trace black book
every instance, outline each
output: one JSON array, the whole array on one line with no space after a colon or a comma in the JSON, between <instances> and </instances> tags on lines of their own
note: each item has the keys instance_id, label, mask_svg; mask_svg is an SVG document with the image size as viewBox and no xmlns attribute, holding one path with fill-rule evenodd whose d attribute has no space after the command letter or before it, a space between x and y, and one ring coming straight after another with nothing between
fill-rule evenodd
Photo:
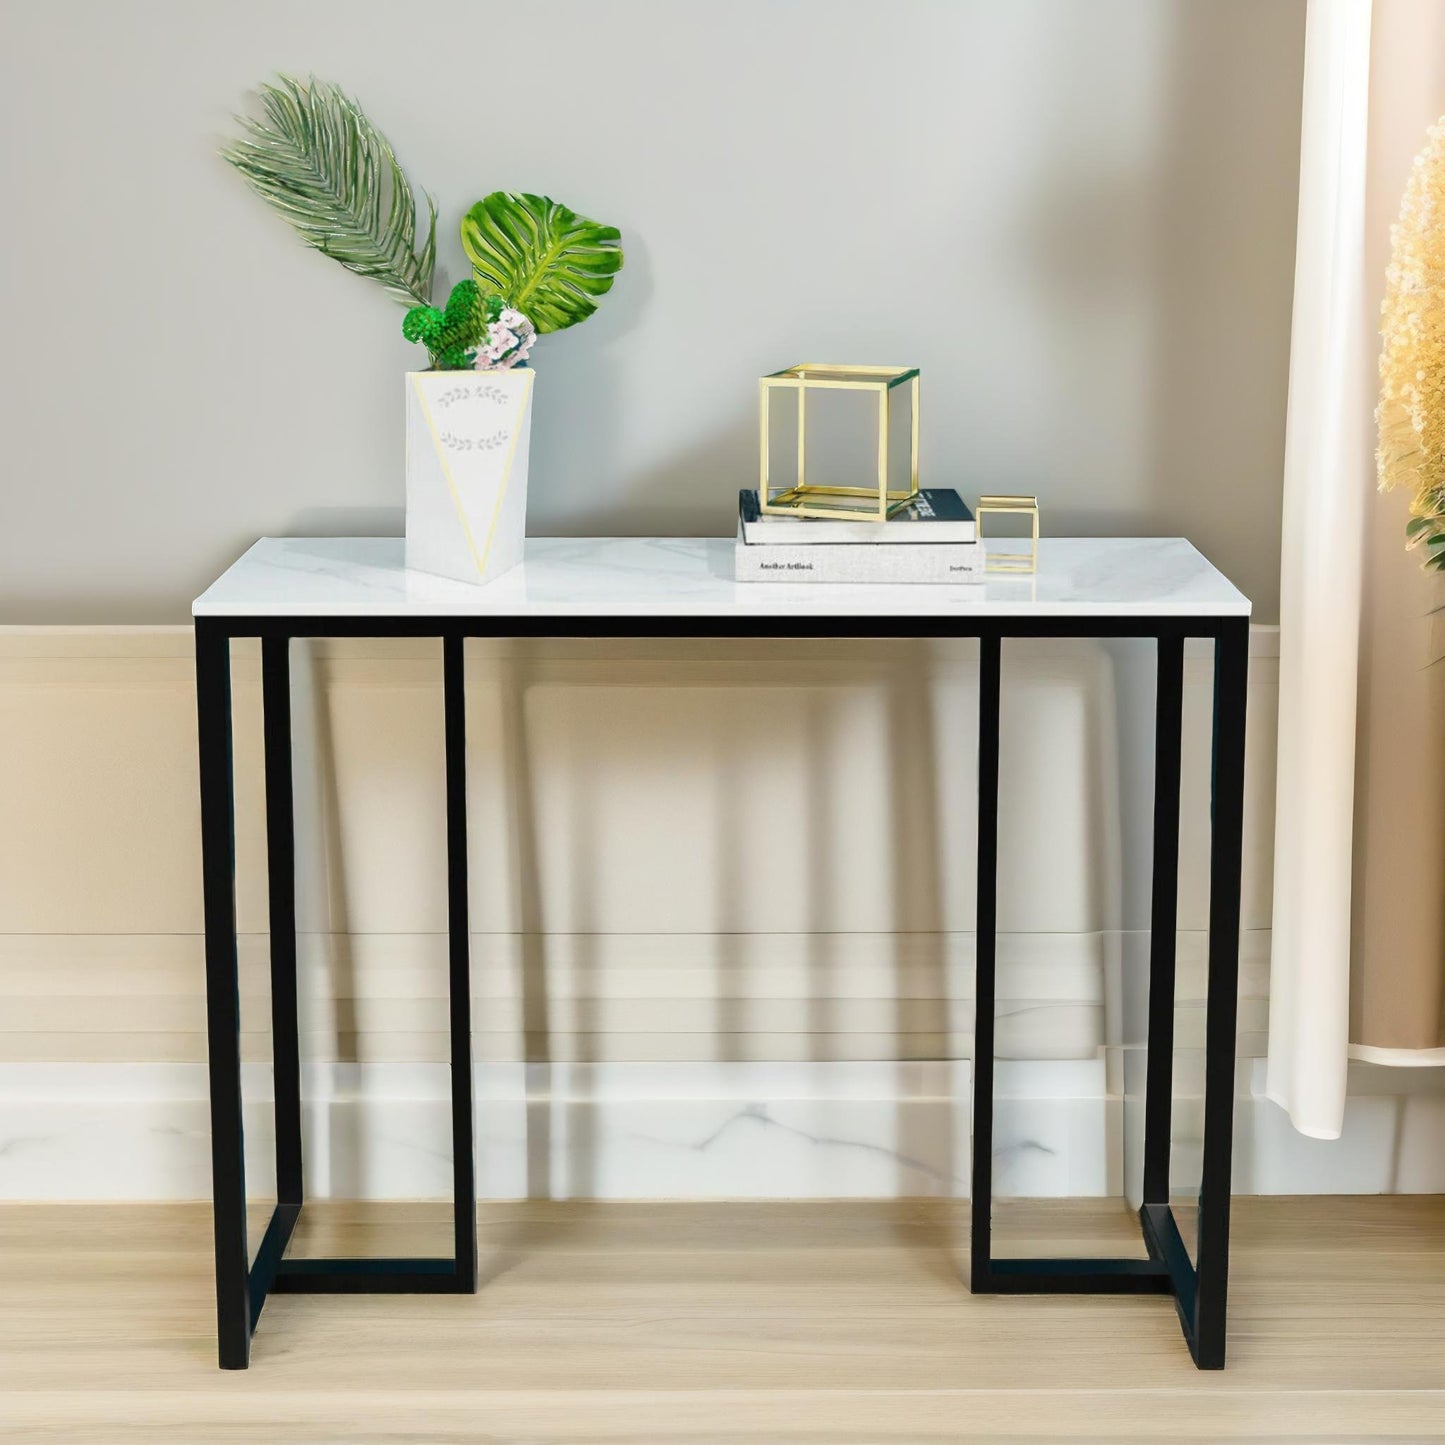
<instances>
[{"instance_id":1,"label":"black book","mask_svg":"<svg viewBox=\"0 0 1445 1445\"><path fill-rule=\"evenodd\" d=\"M748 545L786 544L793 545L856 543L972 543L977 541L976 525L971 512L954 489L923 489L912 503L887 520L813 518L761 513L756 489L746 489L739 492L739 514L742 539Z\"/></svg>"}]
</instances>

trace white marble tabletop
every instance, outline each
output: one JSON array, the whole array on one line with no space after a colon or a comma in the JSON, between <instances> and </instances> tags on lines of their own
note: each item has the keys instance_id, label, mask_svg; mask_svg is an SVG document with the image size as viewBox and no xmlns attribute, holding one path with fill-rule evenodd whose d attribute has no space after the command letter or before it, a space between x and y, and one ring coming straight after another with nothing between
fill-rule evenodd
<instances>
[{"instance_id":1,"label":"white marble tabletop","mask_svg":"<svg viewBox=\"0 0 1445 1445\"><path fill-rule=\"evenodd\" d=\"M195 617L338 616L472 616L501 617L588 616L825 617L977 615L1038 616L1248 616L1251 603L1184 538L1045 538L1040 543L1038 572L1032 576L993 575L975 585L892 584L738 583L732 579L734 539L653 538L527 539L524 564L488 585L472 585L405 569L401 538L262 538L193 603Z\"/></svg>"}]
</instances>

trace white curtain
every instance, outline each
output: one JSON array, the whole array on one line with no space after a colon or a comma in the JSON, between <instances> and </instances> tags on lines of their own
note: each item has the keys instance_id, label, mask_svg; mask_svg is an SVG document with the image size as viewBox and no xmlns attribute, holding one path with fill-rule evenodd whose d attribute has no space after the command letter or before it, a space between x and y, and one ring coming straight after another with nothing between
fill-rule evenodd
<instances>
[{"instance_id":1,"label":"white curtain","mask_svg":"<svg viewBox=\"0 0 1445 1445\"><path fill-rule=\"evenodd\" d=\"M1280 702L1268 1092L1303 1134L1332 1139L1342 1131L1350 1054L1377 1062L1436 1062L1428 1049L1384 1051L1361 1044L1390 1029L1375 1021L1390 1009L1361 1010L1361 997L1393 1003L1395 1017L1411 1006L1388 954L1407 952L1409 968L1431 970L1442 944L1433 840L1445 824L1423 807L1400 807L1439 705L1410 636L1426 629L1432 600L1413 559L1403 555L1403 498L1381 498L1373 491L1378 324L1390 234L1413 158L1445 104L1445 2L1433 0L1308 0L1299 211L1285 471L1281 581ZM1431 1018L1416 1031L1428 1042L1439 1021Z\"/></svg>"},{"instance_id":2,"label":"white curtain","mask_svg":"<svg viewBox=\"0 0 1445 1445\"><path fill-rule=\"evenodd\" d=\"M1371 405L1373 366L1364 258L1372 0L1310 0L1307 13L1297 250L1285 458L1281 584L1279 733L1270 1019L1267 1090L1301 1132L1324 1139L1338 1136L1343 1119L1348 1054L1357 661L1361 600L1361 536L1372 456Z\"/></svg>"}]
</instances>

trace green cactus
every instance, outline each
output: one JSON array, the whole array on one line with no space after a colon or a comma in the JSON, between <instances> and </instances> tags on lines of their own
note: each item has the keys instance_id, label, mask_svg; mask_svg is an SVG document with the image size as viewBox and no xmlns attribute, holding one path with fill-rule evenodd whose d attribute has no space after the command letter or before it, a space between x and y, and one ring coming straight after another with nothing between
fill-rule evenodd
<instances>
[{"instance_id":1,"label":"green cactus","mask_svg":"<svg viewBox=\"0 0 1445 1445\"><path fill-rule=\"evenodd\" d=\"M486 340L488 327L500 314L504 304L499 297L483 295L474 279L459 281L453 288L443 311L429 305L414 306L406 313L402 325L403 336L409 341L420 343L427 348L432 370L460 370L470 368L474 363L477 348Z\"/></svg>"}]
</instances>

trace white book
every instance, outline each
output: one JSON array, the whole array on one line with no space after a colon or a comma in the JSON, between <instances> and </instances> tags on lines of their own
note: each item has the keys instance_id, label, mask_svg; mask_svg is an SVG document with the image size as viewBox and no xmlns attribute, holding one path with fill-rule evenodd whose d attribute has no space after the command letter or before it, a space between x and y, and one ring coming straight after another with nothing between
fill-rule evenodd
<instances>
[{"instance_id":1,"label":"white book","mask_svg":"<svg viewBox=\"0 0 1445 1445\"><path fill-rule=\"evenodd\" d=\"M981 584L984 580L984 545L977 543L904 544L846 543L820 547L808 545L749 545L739 537L734 548L734 576L738 582L894 583Z\"/></svg>"}]
</instances>

